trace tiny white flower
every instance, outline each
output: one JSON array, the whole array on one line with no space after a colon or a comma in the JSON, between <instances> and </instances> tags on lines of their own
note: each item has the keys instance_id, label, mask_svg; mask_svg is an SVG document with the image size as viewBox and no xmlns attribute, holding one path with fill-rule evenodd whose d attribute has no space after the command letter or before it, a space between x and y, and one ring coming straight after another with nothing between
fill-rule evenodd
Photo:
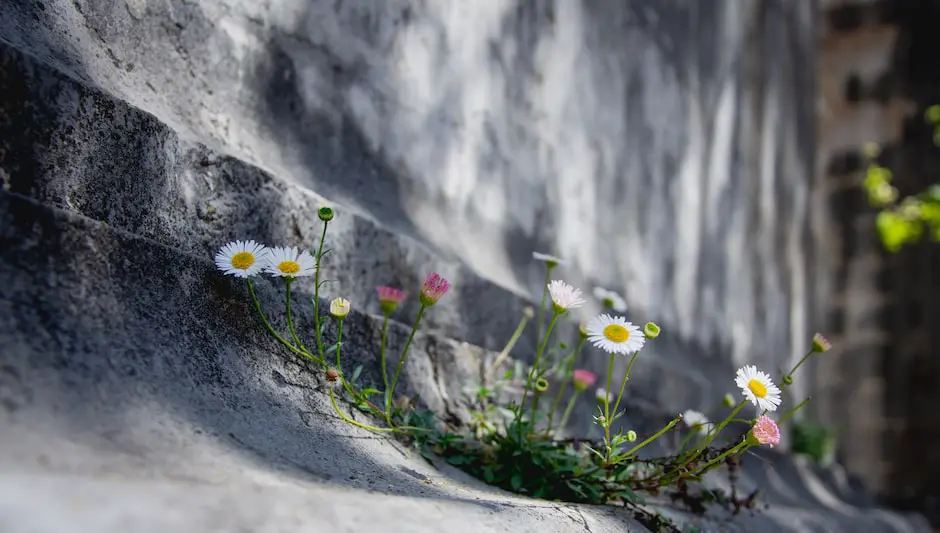
<instances>
[{"instance_id":1,"label":"tiny white flower","mask_svg":"<svg viewBox=\"0 0 940 533\"><path fill-rule=\"evenodd\" d=\"M252 240L231 242L222 247L214 259L216 265L223 273L241 278L247 278L258 274L265 265L269 251L266 247Z\"/></svg>"},{"instance_id":2,"label":"tiny white flower","mask_svg":"<svg viewBox=\"0 0 940 533\"><path fill-rule=\"evenodd\" d=\"M683 414L683 420L686 425L694 431L699 432L706 432L711 431L713 425L704 414L694 410L688 409Z\"/></svg>"},{"instance_id":3,"label":"tiny white flower","mask_svg":"<svg viewBox=\"0 0 940 533\"><path fill-rule=\"evenodd\" d=\"M752 403L760 409L768 411L775 411L781 403L781 391L772 381L769 375L759 370L754 365L747 365L737 371L735 381L736 385L740 387L746 398Z\"/></svg>"},{"instance_id":4,"label":"tiny white flower","mask_svg":"<svg viewBox=\"0 0 940 533\"><path fill-rule=\"evenodd\" d=\"M591 319L588 324L588 340L595 346L609 353L630 354L638 351L644 346L645 337L639 328L622 317L616 317L606 314L601 314Z\"/></svg>"},{"instance_id":5,"label":"tiny white flower","mask_svg":"<svg viewBox=\"0 0 940 533\"><path fill-rule=\"evenodd\" d=\"M607 392L604 388L598 387L595 391L595 396L598 401L604 403L608 403L612 401L611 394Z\"/></svg>"},{"instance_id":6,"label":"tiny white flower","mask_svg":"<svg viewBox=\"0 0 940 533\"><path fill-rule=\"evenodd\" d=\"M592 290L595 297L602 302L604 306L613 310L619 313L627 312L628 306L624 298L616 292L600 287L596 287Z\"/></svg>"},{"instance_id":7,"label":"tiny white flower","mask_svg":"<svg viewBox=\"0 0 940 533\"><path fill-rule=\"evenodd\" d=\"M548 284L548 289L556 312L561 313L569 309L580 307L585 303L580 290L560 280L553 280Z\"/></svg>"},{"instance_id":8,"label":"tiny white flower","mask_svg":"<svg viewBox=\"0 0 940 533\"><path fill-rule=\"evenodd\" d=\"M350 302L343 298L336 298L330 302L330 312L335 318L340 319L345 318L348 314L350 310Z\"/></svg>"},{"instance_id":9,"label":"tiny white flower","mask_svg":"<svg viewBox=\"0 0 940 533\"><path fill-rule=\"evenodd\" d=\"M564 260L555 256L549 254L545 254L537 252L533 252L532 256L536 260L542 261L546 263L549 267L553 267L565 264Z\"/></svg>"},{"instance_id":10,"label":"tiny white flower","mask_svg":"<svg viewBox=\"0 0 940 533\"><path fill-rule=\"evenodd\" d=\"M291 278L314 275L316 268L316 260L305 250L300 252L297 247L275 247L270 251L265 269L266 272L275 276Z\"/></svg>"}]
</instances>

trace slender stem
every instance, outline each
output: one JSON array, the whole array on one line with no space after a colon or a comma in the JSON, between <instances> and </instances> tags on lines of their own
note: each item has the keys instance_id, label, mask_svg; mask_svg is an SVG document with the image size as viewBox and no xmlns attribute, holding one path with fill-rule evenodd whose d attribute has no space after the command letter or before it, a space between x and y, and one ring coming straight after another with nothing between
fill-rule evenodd
<instances>
[{"instance_id":1,"label":"slender stem","mask_svg":"<svg viewBox=\"0 0 940 533\"><path fill-rule=\"evenodd\" d=\"M295 344L303 350L308 351L303 344L296 333L292 320L291 307L291 288L294 278L286 278L286 294L285 301L286 315L289 331Z\"/></svg>"},{"instance_id":2,"label":"slender stem","mask_svg":"<svg viewBox=\"0 0 940 533\"><path fill-rule=\"evenodd\" d=\"M675 471L679 470L688 464L704 452L708 446L721 432L747 402L747 400L742 400L734 409L731 414L718 425L713 432L710 433L697 444L695 450Z\"/></svg>"},{"instance_id":3,"label":"slender stem","mask_svg":"<svg viewBox=\"0 0 940 533\"><path fill-rule=\"evenodd\" d=\"M624 377L622 383L614 408L614 416L616 416L624 391L627 382L633 366L637 358L639 351L634 352L630 361Z\"/></svg>"},{"instance_id":4,"label":"slender stem","mask_svg":"<svg viewBox=\"0 0 940 533\"><path fill-rule=\"evenodd\" d=\"M338 333L336 355L336 364L337 370L341 371L341 359L340 355L342 343L342 335L343 319L338 319Z\"/></svg>"},{"instance_id":5,"label":"slender stem","mask_svg":"<svg viewBox=\"0 0 940 533\"><path fill-rule=\"evenodd\" d=\"M387 420L390 419L392 398L401 370L408 354L408 351L412 342L416 331L424 313L426 306L422 304L417 315L415 322L406 343L399 361L390 387L386 392L385 404L386 410L385 414Z\"/></svg>"},{"instance_id":6,"label":"slender stem","mask_svg":"<svg viewBox=\"0 0 940 533\"><path fill-rule=\"evenodd\" d=\"M616 354L611 353L609 361L609 369L607 379L607 387L604 392L609 395L605 400L604 404L605 408L604 426L605 434L605 444L606 448L605 465L610 463L609 462L611 454L610 437L610 431L611 423L609 409L609 397Z\"/></svg>"},{"instance_id":7,"label":"slender stem","mask_svg":"<svg viewBox=\"0 0 940 533\"><path fill-rule=\"evenodd\" d=\"M572 378L572 374L575 363L585 340L584 337L580 337L579 341L569 357L568 361L559 390L556 396L555 400L549 413L546 431L546 436L550 433L555 412L568 385Z\"/></svg>"},{"instance_id":8,"label":"slender stem","mask_svg":"<svg viewBox=\"0 0 940 533\"><path fill-rule=\"evenodd\" d=\"M287 341L274 330L263 311L259 300L256 294L251 280L246 278L248 290L255 307L265 327L279 342L292 351L303 357L323 364L323 360L314 356L307 351L299 348Z\"/></svg>"},{"instance_id":9,"label":"slender stem","mask_svg":"<svg viewBox=\"0 0 940 533\"><path fill-rule=\"evenodd\" d=\"M676 417L659 431L657 433L646 439L629 450L624 454L618 458L618 461L626 458L633 454L655 440L674 427L679 421L681 417Z\"/></svg>"},{"instance_id":10,"label":"slender stem","mask_svg":"<svg viewBox=\"0 0 940 533\"><path fill-rule=\"evenodd\" d=\"M346 422L351 424L357 427L371 431L380 432L396 432L396 428L380 428L358 422L349 417L342 412L337 404L332 388L329 389L329 394L333 408L337 415Z\"/></svg>"},{"instance_id":11,"label":"slender stem","mask_svg":"<svg viewBox=\"0 0 940 533\"><path fill-rule=\"evenodd\" d=\"M698 473L703 473L711 469L712 466L718 464L728 456L738 451L747 445L747 439L745 438L742 442L730 449L708 462L698 469Z\"/></svg>"},{"instance_id":12,"label":"slender stem","mask_svg":"<svg viewBox=\"0 0 940 533\"><path fill-rule=\"evenodd\" d=\"M685 449L688 444L694 437L698 435L698 431L690 428L688 433L683 439L678 447L678 453L684 453Z\"/></svg>"},{"instance_id":13,"label":"slender stem","mask_svg":"<svg viewBox=\"0 0 940 533\"><path fill-rule=\"evenodd\" d=\"M806 354L805 354L801 360L793 367L789 373L792 376L798 369L809 357L815 353L812 349ZM781 388L785 387L785 383L781 383Z\"/></svg>"},{"instance_id":14,"label":"slender stem","mask_svg":"<svg viewBox=\"0 0 940 533\"><path fill-rule=\"evenodd\" d=\"M569 400L565 410L559 424L559 428L564 428L573 409L575 405L577 397L581 394L576 391Z\"/></svg>"},{"instance_id":15,"label":"slender stem","mask_svg":"<svg viewBox=\"0 0 940 533\"><path fill-rule=\"evenodd\" d=\"M543 291L538 312L535 335L537 344L539 341L544 318L545 304L548 293L548 286L551 280L551 272L554 267L550 264L546 264L546 274L543 286Z\"/></svg>"},{"instance_id":16,"label":"slender stem","mask_svg":"<svg viewBox=\"0 0 940 533\"><path fill-rule=\"evenodd\" d=\"M389 320L389 313L384 313L384 317L381 336L380 363L384 386L384 390L387 391L389 387L388 376L386 362L387 329Z\"/></svg>"},{"instance_id":17,"label":"slender stem","mask_svg":"<svg viewBox=\"0 0 940 533\"><path fill-rule=\"evenodd\" d=\"M499 355L494 361L487 373L487 380L492 379L496 370L504 363L512 349L520 337L529 319L530 318L524 314L521 320L509 341Z\"/></svg>"},{"instance_id":18,"label":"slender stem","mask_svg":"<svg viewBox=\"0 0 940 533\"><path fill-rule=\"evenodd\" d=\"M315 320L316 348L321 359L325 359L324 350L321 334L319 306L320 272L321 267L322 251L328 224L328 221L323 221L323 228L317 253L315 258L316 262L315 273L315 285L313 302L314 306Z\"/></svg>"},{"instance_id":19,"label":"slender stem","mask_svg":"<svg viewBox=\"0 0 940 533\"><path fill-rule=\"evenodd\" d=\"M777 423L778 426L781 425L785 422L800 409L806 405L810 401L811 397L807 397L799 404L784 415Z\"/></svg>"},{"instance_id":20,"label":"slender stem","mask_svg":"<svg viewBox=\"0 0 940 533\"><path fill-rule=\"evenodd\" d=\"M536 374L543 353L550 337L553 328L560 314L561 313L555 312L546 331L545 337L538 350L536 356L533 366L529 373L526 385L517 415L517 421L521 414L530 390L533 384L533 378ZM534 423L534 411L532 418Z\"/></svg>"}]
</instances>

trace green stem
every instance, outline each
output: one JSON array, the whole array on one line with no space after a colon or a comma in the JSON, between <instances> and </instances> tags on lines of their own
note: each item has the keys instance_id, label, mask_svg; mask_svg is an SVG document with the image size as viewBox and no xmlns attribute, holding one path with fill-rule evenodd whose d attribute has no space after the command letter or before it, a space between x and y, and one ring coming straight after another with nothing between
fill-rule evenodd
<instances>
[{"instance_id":1,"label":"green stem","mask_svg":"<svg viewBox=\"0 0 940 533\"><path fill-rule=\"evenodd\" d=\"M317 351L321 359L325 359L320 325L319 298L319 293L320 285L319 281L323 246L328 225L328 221L324 221L319 245L316 257L315 276L315 291L313 301L314 305Z\"/></svg>"},{"instance_id":2,"label":"green stem","mask_svg":"<svg viewBox=\"0 0 940 533\"><path fill-rule=\"evenodd\" d=\"M486 376L488 380L493 378L493 373L504 363L512 349L520 337L529 319L529 317L524 314L512 336L509 341L499 355L494 361L487 372Z\"/></svg>"},{"instance_id":3,"label":"green stem","mask_svg":"<svg viewBox=\"0 0 940 533\"><path fill-rule=\"evenodd\" d=\"M809 357L815 353L812 349L806 354L805 354L801 360L794 366L788 374L788 375L792 376L798 369ZM781 389L786 386L786 383L781 383Z\"/></svg>"},{"instance_id":4,"label":"green stem","mask_svg":"<svg viewBox=\"0 0 940 533\"><path fill-rule=\"evenodd\" d=\"M568 364L564 373L561 385L549 413L546 431L547 436L551 431L554 415L566 389L572 378L572 374L575 363L584 342L584 337L580 337L579 341L572 353L568 359Z\"/></svg>"},{"instance_id":5,"label":"green stem","mask_svg":"<svg viewBox=\"0 0 940 533\"><path fill-rule=\"evenodd\" d=\"M543 291L538 312L535 334L536 342L539 343L541 331L544 319L545 304L548 293L548 286L551 280L551 272L554 267L546 263L546 274L543 286Z\"/></svg>"},{"instance_id":6,"label":"green stem","mask_svg":"<svg viewBox=\"0 0 940 533\"><path fill-rule=\"evenodd\" d=\"M704 452L711 443L743 407L748 400L742 400L734 409L731 414L727 417L716 427L714 431L706 435L699 444L697 444L694 452L675 471L680 470Z\"/></svg>"},{"instance_id":7,"label":"green stem","mask_svg":"<svg viewBox=\"0 0 940 533\"><path fill-rule=\"evenodd\" d=\"M807 397L799 404L784 415L777 423L778 426L783 424L785 422L800 409L806 405L810 401L811 397Z\"/></svg>"},{"instance_id":8,"label":"green stem","mask_svg":"<svg viewBox=\"0 0 940 533\"><path fill-rule=\"evenodd\" d=\"M609 409L609 396L605 399L604 405L605 409L604 423L606 452L605 459L605 465L609 464L611 454L610 437L610 431L611 423ZM607 387L604 392L609 395L616 354L611 353L609 361L609 369L607 377Z\"/></svg>"},{"instance_id":9,"label":"green stem","mask_svg":"<svg viewBox=\"0 0 940 533\"><path fill-rule=\"evenodd\" d=\"M336 355L336 366L338 371L342 372L341 367L341 355L342 335L343 319L338 319L338 333Z\"/></svg>"},{"instance_id":10,"label":"green stem","mask_svg":"<svg viewBox=\"0 0 940 533\"><path fill-rule=\"evenodd\" d=\"M559 424L559 428L564 428L575 405L577 397L580 395L580 392L576 391L569 400L565 410Z\"/></svg>"},{"instance_id":11,"label":"green stem","mask_svg":"<svg viewBox=\"0 0 940 533\"><path fill-rule=\"evenodd\" d=\"M384 386L384 390L387 391L389 386L386 362L387 329L389 320L389 313L385 312L384 317L381 336L380 363Z\"/></svg>"},{"instance_id":12,"label":"green stem","mask_svg":"<svg viewBox=\"0 0 940 533\"><path fill-rule=\"evenodd\" d=\"M285 300L286 314L286 318L288 325L289 331L296 345L301 349L305 351L308 351L303 344L296 333L292 320L291 305L291 288L294 278L286 278L286 296Z\"/></svg>"},{"instance_id":13,"label":"green stem","mask_svg":"<svg viewBox=\"0 0 940 533\"><path fill-rule=\"evenodd\" d=\"M538 350L536 356L533 366L529 373L526 385L517 415L517 421L519 418L524 408L528 394L533 384L533 378L536 374L543 353L550 337L553 328L560 314L560 313L555 312L546 331L545 337ZM534 411L531 417L534 424Z\"/></svg>"},{"instance_id":14,"label":"green stem","mask_svg":"<svg viewBox=\"0 0 940 533\"><path fill-rule=\"evenodd\" d=\"M408 351L411 345L416 331L424 313L426 306L422 304L417 315L415 322L406 343L398 364L390 387L386 392L385 404L386 410L386 420L390 419L392 398L402 368L408 354Z\"/></svg>"},{"instance_id":15,"label":"green stem","mask_svg":"<svg viewBox=\"0 0 940 533\"><path fill-rule=\"evenodd\" d=\"M747 445L747 439L745 438L742 442L713 459L698 469L697 473L700 475L705 472L711 469L713 466L718 464L728 456L738 451Z\"/></svg>"},{"instance_id":16,"label":"green stem","mask_svg":"<svg viewBox=\"0 0 940 533\"><path fill-rule=\"evenodd\" d=\"M337 415L346 422L351 424L357 427L371 431L380 432L396 432L396 428L380 428L358 422L349 417L342 412L337 404L332 388L329 389L329 394L333 408Z\"/></svg>"},{"instance_id":17,"label":"green stem","mask_svg":"<svg viewBox=\"0 0 940 533\"><path fill-rule=\"evenodd\" d=\"M637 358L639 351L634 352L630 361L624 377L622 383L614 408L614 416L616 416L624 391L627 382L633 366Z\"/></svg>"},{"instance_id":18,"label":"green stem","mask_svg":"<svg viewBox=\"0 0 940 533\"><path fill-rule=\"evenodd\" d=\"M287 341L274 330L263 311L259 300L256 294L251 280L246 278L246 281L250 296L259 315L266 329L281 343L290 350L303 357L314 361L323 364L323 360L314 356L307 351L299 348Z\"/></svg>"},{"instance_id":19,"label":"green stem","mask_svg":"<svg viewBox=\"0 0 940 533\"><path fill-rule=\"evenodd\" d=\"M680 417L676 417L659 431L657 433L646 439L629 450L623 455L618 457L618 461L623 460L657 439L676 425L680 419Z\"/></svg>"}]
</instances>

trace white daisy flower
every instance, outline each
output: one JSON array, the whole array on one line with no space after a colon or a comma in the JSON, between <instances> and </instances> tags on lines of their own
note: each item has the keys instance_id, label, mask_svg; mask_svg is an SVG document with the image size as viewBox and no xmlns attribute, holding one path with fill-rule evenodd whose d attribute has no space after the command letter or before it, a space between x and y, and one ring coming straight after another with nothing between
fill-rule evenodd
<instances>
[{"instance_id":1,"label":"white daisy flower","mask_svg":"<svg viewBox=\"0 0 940 533\"><path fill-rule=\"evenodd\" d=\"M258 274L265 265L269 251L266 247L252 240L231 242L222 247L214 259L216 265L223 273L241 278L247 278Z\"/></svg>"},{"instance_id":2,"label":"white daisy flower","mask_svg":"<svg viewBox=\"0 0 940 533\"><path fill-rule=\"evenodd\" d=\"M602 302L604 306L613 310L619 313L623 313L627 311L628 307L624 298L616 292L600 287L595 287L593 291L595 298Z\"/></svg>"},{"instance_id":3,"label":"white daisy flower","mask_svg":"<svg viewBox=\"0 0 940 533\"><path fill-rule=\"evenodd\" d=\"M564 260L555 256L549 254L545 254L537 252L533 252L532 256L536 260L542 261L546 263L549 267L553 267L565 264Z\"/></svg>"},{"instance_id":4,"label":"white daisy flower","mask_svg":"<svg viewBox=\"0 0 940 533\"><path fill-rule=\"evenodd\" d=\"M548 284L548 289L555 308L556 312L561 313L569 309L576 308L582 306L585 302L581 295L581 291L562 281L558 280L553 280Z\"/></svg>"},{"instance_id":5,"label":"white daisy flower","mask_svg":"<svg viewBox=\"0 0 940 533\"><path fill-rule=\"evenodd\" d=\"M781 403L781 391L772 381L769 375L763 372L758 370L755 366L747 365L737 371L735 381L736 385L741 389L747 399L760 409L774 412Z\"/></svg>"},{"instance_id":6,"label":"white daisy flower","mask_svg":"<svg viewBox=\"0 0 940 533\"><path fill-rule=\"evenodd\" d=\"M269 252L267 265L265 269L266 272L275 276L293 278L314 275L316 268L316 260L305 250L300 252L297 247L275 247Z\"/></svg>"},{"instance_id":7,"label":"white daisy flower","mask_svg":"<svg viewBox=\"0 0 940 533\"><path fill-rule=\"evenodd\" d=\"M711 431L713 425L704 414L694 410L688 409L683 414L683 420L686 425L694 431L701 432L706 432Z\"/></svg>"},{"instance_id":8,"label":"white daisy flower","mask_svg":"<svg viewBox=\"0 0 940 533\"><path fill-rule=\"evenodd\" d=\"M639 351L645 343L645 337L639 328L622 317L616 317L606 314L601 314L591 319L588 323L588 340L595 346L609 353L629 354Z\"/></svg>"},{"instance_id":9,"label":"white daisy flower","mask_svg":"<svg viewBox=\"0 0 940 533\"><path fill-rule=\"evenodd\" d=\"M595 398L600 402L605 403L609 403L613 401L612 395L603 388L599 386L595 391Z\"/></svg>"}]
</instances>

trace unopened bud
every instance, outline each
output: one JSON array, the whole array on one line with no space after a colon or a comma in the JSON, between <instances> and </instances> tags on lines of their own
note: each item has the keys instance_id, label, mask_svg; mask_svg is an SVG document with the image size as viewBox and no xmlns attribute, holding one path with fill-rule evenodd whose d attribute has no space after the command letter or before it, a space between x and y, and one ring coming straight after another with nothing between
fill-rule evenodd
<instances>
[{"instance_id":1,"label":"unopened bud","mask_svg":"<svg viewBox=\"0 0 940 533\"><path fill-rule=\"evenodd\" d=\"M793 381L793 378L791 374L787 374L783 376L783 384L788 385L792 385Z\"/></svg>"},{"instance_id":2,"label":"unopened bud","mask_svg":"<svg viewBox=\"0 0 940 533\"><path fill-rule=\"evenodd\" d=\"M647 322L644 327L644 336L650 339L654 339L658 337L661 331L658 325L652 322Z\"/></svg>"},{"instance_id":3,"label":"unopened bud","mask_svg":"<svg viewBox=\"0 0 940 533\"><path fill-rule=\"evenodd\" d=\"M326 372L325 376L327 381L331 383L338 381L340 375L339 371L333 368L329 368Z\"/></svg>"},{"instance_id":4,"label":"unopened bud","mask_svg":"<svg viewBox=\"0 0 940 533\"><path fill-rule=\"evenodd\" d=\"M535 309L531 306L526 306L523 311L524 316L529 319L530 319L534 318L535 314Z\"/></svg>"},{"instance_id":5,"label":"unopened bud","mask_svg":"<svg viewBox=\"0 0 940 533\"><path fill-rule=\"evenodd\" d=\"M319 220L326 222L332 220L334 217L334 212L332 208L328 207L320 207L317 212Z\"/></svg>"},{"instance_id":6,"label":"unopened bud","mask_svg":"<svg viewBox=\"0 0 940 533\"><path fill-rule=\"evenodd\" d=\"M726 393L723 398L722 402L724 406L729 407L733 407L735 404L735 400L731 393Z\"/></svg>"},{"instance_id":7,"label":"unopened bud","mask_svg":"<svg viewBox=\"0 0 940 533\"><path fill-rule=\"evenodd\" d=\"M819 333L816 333L813 338L812 344L814 352L818 352L820 353L829 351L832 347L831 343L826 337Z\"/></svg>"},{"instance_id":8,"label":"unopened bud","mask_svg":"<svg viewBox=\"0 0 940 533\"><path fill-rule=\"evenodd\" d=\"M636 441L637 439L637 435L635 431L633 430L628 430L626 434L627 441L632 443Z\"/></svg>"},{"instance_id":9,"label":"unopened bud","mask_svg":"<svg viewBox=\"0 0 940 533\"><path fill-rule=\"evenodd\" d=\"M543 378L539 378L535 383L535 387L536 391L541 392L545 392L548 388L548 382L547 380Z\"/></svg>"}]
</instances>

